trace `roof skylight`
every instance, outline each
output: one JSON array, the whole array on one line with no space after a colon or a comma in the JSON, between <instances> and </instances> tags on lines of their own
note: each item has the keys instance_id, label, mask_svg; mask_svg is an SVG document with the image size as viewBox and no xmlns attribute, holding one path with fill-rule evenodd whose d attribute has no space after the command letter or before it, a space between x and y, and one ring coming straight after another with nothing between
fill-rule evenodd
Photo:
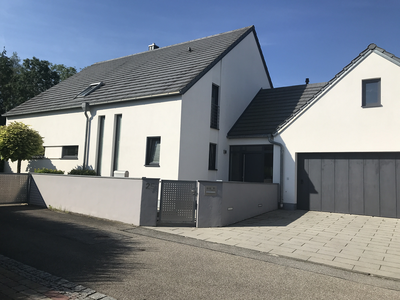
<instances>
[{"instance_id":1,"label":"roof skylight","mask_svg":"<svg viewBox=\"0 0 400 300\"><path fill-rule=\"evenodd\" d=\"M92 92L100 87L100 86L104 85L103 82L97 82L99 83L95 83L91 84L77 95L76 97L84 97L88 95Z\"/></svg>"}]
</instances>

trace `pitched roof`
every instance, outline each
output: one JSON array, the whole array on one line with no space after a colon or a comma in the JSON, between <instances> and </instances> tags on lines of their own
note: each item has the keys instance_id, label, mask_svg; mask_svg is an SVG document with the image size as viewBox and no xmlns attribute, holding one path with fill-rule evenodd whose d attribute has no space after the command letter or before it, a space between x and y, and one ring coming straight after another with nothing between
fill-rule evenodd
<instances>
[{"instance_id":1,"label":"pitched roof","mask_svg":"<svg viewBox=\"0 0 400 300\"><path fill-rule=\"evenodd\" d=\"M115 59L97 63L85 68L80 72L46 91L4 114L6 116L26 114L80 107L83 102L87 102L91 105L101 104L177 94L183 94L232 49L249 34L253 31L258 44L254 26L251 26L236 30L178 44ZM101 83L105 84L83 97L77 97L77 95L94 83ZM268 72L264 61L265 70L269 78ZM260 56L264 59L260 48Z\"/></svg>"},{"instance_id":2,"label":"pitched roof","mask_svg":"<svg viewBox=\"0 0 400 300\"><path fill-rule=\"evenodd\" d=\"M274 133L283 122L298 111L316 94L317 94L326 83L313 84L293 86L269 89L261 89L228 133L228 138L255 137L265 137Z\"/></svg>"},{"instance_id":3,"label":"pitched roof","mask_svg":"<svg viewBox=\"0 0 400 300\"><path fill-rule=\"evenodd\" d=\"M327 90L361 61L371 53L375 53L383 57L400 66L400 58L399 58L374 44L371 44L363 51L327 83L321 83L260 90L259 92L228 133L228 138L235 138L266 137L270 135L274 135L314 102L323 92Z\"/></svg>"}]
</instances>

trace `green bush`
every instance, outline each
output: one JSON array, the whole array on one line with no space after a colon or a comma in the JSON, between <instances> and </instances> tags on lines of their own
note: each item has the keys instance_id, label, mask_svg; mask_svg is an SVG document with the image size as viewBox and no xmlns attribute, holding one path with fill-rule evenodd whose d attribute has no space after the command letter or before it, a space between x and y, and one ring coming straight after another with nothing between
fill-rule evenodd
<instances>
[{"instance_id":1,"label":"green bush","mask_svg":"<svg viewBox=\"0 0 400 300\"><path fill-rule=\"evenodd\" d=\"M82 175L95 176L97 175L95 170L88 169L84 169L80 167L78 167L76 168L71 170L68 174L73 175Z\"/></svg>"},{"instance_id":2,"label":"green bush","mask_svg":"<svg viewBox=\"0 0 400 300\"><path fill-rule=\"evenodd\" d=\"M35 169L34 172L37 173L45 173L60 174L64 174L65 172L60 170L56 170L44 168L40 169Z\"/></svg>"}]
</instances>

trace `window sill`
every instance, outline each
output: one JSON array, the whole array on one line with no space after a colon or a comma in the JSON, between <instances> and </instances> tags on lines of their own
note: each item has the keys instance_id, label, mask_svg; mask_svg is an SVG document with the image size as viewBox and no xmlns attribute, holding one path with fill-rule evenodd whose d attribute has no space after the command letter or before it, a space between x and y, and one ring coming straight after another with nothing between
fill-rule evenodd
<instances>
[{"instance_id":1,"label":"window sill","mask_svg":"<svg viewBox=\"0 0 400 300\"><path fill-rule=\"evenodd\" d=\"M143 165L146 167L160 167L160 165L158 164L154 164L150 165Z\"/></svg>"},{"instance_id":2,"label":"window sill","mask_svg":"<svg viewBox=\"0 0 400 300\"><path fill-rule=\"evenodd\" d=\"M371 105L363 106L361 107L364 108L371 108L384 107L380 104L372 105L371 103Z\"/></svg>"},{"instance_id":3,"label":"window sill","mask_svg":"<svg viewBox=\"0 0 400 300\"><path fill-rule=\"evenodd\" d=\"M218 171L218 169L208 169L208 171Z\"/></svg>"},{"instance_id":4,"label":"window sill","mask_svg":"<svg viewBox=\"0 0 400 300\"><path fill-rule=\"evenodd\" d=\"M67 160L78 160L78 157L63 157L60 159Z\"/></svg>"}]
</instances>

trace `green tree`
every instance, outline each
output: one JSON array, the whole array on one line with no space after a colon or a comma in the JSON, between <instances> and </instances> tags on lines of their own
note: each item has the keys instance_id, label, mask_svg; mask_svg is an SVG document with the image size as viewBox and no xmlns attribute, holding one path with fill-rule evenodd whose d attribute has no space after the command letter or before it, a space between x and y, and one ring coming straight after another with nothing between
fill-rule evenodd
<instances>
[{"instance_id":1,"label":"green tree","mask_svg":"<svg viewBox=\"0 0 400 300\"><path fill-rule=\"evenodd\" d=\"M15 104L18 105L35 96L45 91L60 82L60 77L57 72L53 71L49 62L44 60L40 60L35 57L31 59L24 59L23 62L20 74L18 74L17 79L13 84L14 90L17 96L15 100Z\"/></svg>"},{"instance_id":2,"label":"green tree","mask_svg":"<svg viewBox=\"0 0 400 300\"><path fill-rule=\"evenodd\" d=\"M51 66L51 70L56 72L59 76L60 77L60 81L62 81L68 78L77 73L77 70L73 67L68 67L63 64L52 64Z\"/></svg>"},{"instance_id":3,"label":"green tree","mask_svg":"<svg viewBox=\"0 0 400 300\"><path fill-rule=\"evenodd\" d=\"M6 55L6 51L4 48L0 55L0 115L6 111L6 107L9 106L9 102L12 97L12 90L13 68L13 63L11 59Z\"/></svg>"},{"instance_id":4,"label":"green tree","mask_svg":"<svg viewBox=\"0 0 400 300\"><path fill-rule=\"evenodd\" d=\"M45 60L41 60L35 57L31 59L24 59L21 65L21 61L16 52L15 51L11 57L7 57L5 47L0 54L0 115L23 103L27 100L34 97L60 82L77 73L76 69L72 67L68 67L62 64L52 64ZM0 125L5 124L4 120L0 120Z\"/></svg>"},{"instance_id":5,"label":"green tree","mask_svg":"<svg viewBox=\"0 0 400 300\"><path fill-rule=\"evenodd\" d=\"M43 155L44 151L43 144L43 139L38 132L31 128L27 125L21 122L13 122L8 125L0 127L0 158L6 160L10 159L12 162L17 161L17 173L21 173L21 160L30 160L34 156Z\"/></svg>"}]
</instances>

